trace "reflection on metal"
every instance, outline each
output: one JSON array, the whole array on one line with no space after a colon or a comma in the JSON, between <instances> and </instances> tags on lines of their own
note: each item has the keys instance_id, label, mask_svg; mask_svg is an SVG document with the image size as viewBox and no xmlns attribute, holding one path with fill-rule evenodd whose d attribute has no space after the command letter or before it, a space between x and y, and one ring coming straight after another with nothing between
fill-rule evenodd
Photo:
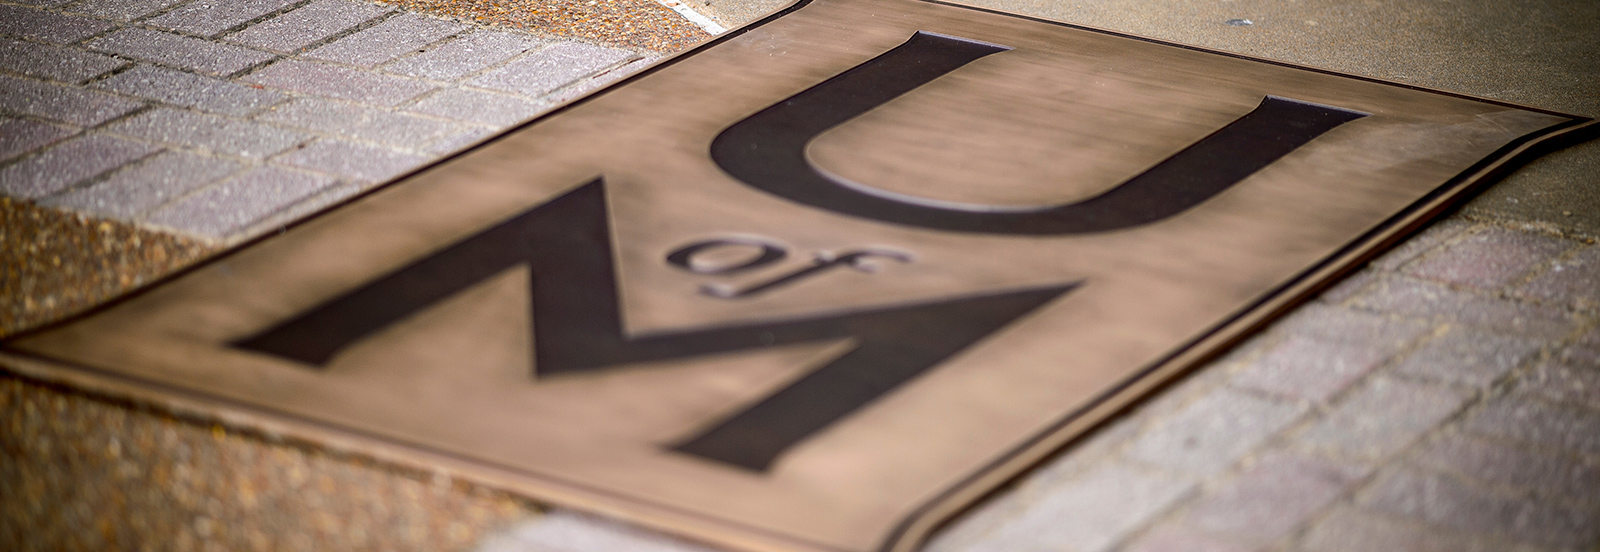
<instances>
[{"instance_id":1,"label":"reflection on metal","mask_svg":"<svg viewBox=\"0 0 1600 552\"><path fill-rule=\"evenodd\" d=\"M466 153L93 314L6 342L6 361L26 374L381 455L439 466L564 505L599 510L741 550L906 550L940 521L1176 373L1210 357L1552 139L1592 128L1586 119L933 2L914 0L814 0L720 39Z\"/></svg>"}]
</instances>

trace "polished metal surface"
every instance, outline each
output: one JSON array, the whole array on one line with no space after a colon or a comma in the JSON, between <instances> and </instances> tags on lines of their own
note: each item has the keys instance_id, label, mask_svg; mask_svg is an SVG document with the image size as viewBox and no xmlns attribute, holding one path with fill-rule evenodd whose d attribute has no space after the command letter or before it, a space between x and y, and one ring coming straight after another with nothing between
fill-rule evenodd
<instances>
[{"instance_id":1,"label":"polished metal surface","mask_svg":"<svg viewBox=\"0 0 1600 552\"><path fill-rule=\"evenodd\" d=\"M766 550L878 550L910 547L937 521L1148 389L1237 339L1325 281L1413 228L1535 147L1588 128L1587 119L1237 57L956 6L908 0L816 0L729 36L451 160L84 318L10 341L5 346L26 373L292 433L315 435L376 454L442 465L558 503L599 510L730 546Z\"/></svg>"}]
</instances>

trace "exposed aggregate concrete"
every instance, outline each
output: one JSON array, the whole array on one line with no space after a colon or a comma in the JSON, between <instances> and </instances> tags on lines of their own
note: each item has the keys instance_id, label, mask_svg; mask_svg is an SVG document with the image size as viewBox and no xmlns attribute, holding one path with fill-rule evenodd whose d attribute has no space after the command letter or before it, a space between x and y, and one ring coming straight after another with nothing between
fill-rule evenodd
<instances>
[{"instance_id":1,"label":"exposed aggregate concrete","mask_svg":"<svg viewBox=\"0 0 1600 552\"><path fill-rule=\"evenodd\" d=\"M157 232L127 224L35 205L25 201L0 196L0 337L69 316L132 290L210 255L217 248L204 242L172 234Z\"/></svg>"},{"instance_id":2,"label":"exposed aggregate concrete","mask_svg":"<svg viewBox=\"0 0 1600 552\"><path fill-rule=\"evenodd\" d=\"M533 504L505 493L454 481L446 475L406 470L365 460L341 457L300 443L286 443L184 420L0 375L0 549L14 552L69 550L146 550L311 551L366 550L436 552L468 550L487 533L539 513Z\"/></svg>"},{"instance_id":3,"label":"exposed aggregate concrete","mask_svg":"<svg viewBox=\"0 0 1600 552\"><path fill-rule=\"evenodd\" d=\"M666 8L648 0L384 0L398 5L407 10L450 17L465 21L584 40L596 43L644 48L659 52L675 52L710 39L711 35Z\"/></svg>"}]
</instances>

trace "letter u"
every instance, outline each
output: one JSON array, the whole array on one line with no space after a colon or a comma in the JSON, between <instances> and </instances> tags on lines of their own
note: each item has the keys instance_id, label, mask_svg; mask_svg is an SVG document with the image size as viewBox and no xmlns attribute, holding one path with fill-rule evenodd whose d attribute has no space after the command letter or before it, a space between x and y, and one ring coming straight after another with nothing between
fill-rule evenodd
<instances>
[{"instance_id":1,"label":"letter u","mask_svg":"<svg viewBox=\"0 0 1600 552\"><path fill-rule=\"evenodd\" d=\"M1113 231L1153 223L1194 207L1335 127L1368 115L1362 112L1267 95L1254 110L1134 177L1097 196L1073 203L1025 208L966 208L880 191L868 185L843 180L813 166L804 153L808 143L822 133L978 59L1011 48L920 31L904 43L891 50L733 124L712 140L710 155L723 170L748 185L797 202L853 216L930 229L987 234L1058 235Z\"/></svg>"}]
</instances>

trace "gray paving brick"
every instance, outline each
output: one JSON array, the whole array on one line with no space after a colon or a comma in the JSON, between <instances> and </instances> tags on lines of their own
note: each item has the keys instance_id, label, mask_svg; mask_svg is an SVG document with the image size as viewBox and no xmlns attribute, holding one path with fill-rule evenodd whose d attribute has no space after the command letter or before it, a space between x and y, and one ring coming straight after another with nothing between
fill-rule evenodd
<instances>
[{"instance_id":1,"label":"gray paving brick","mask_svg":"<svg viewBox=\"0 0 1600 552\"><path fill-rule=\"evenodd\" d=\"M278 158L276 162L312 170L349 177L353 180L364 182L377 182L382 181L425 163L430 158L333 139L324 139Z\"/></svg>"},{"instance_id":2,"label":"gray paving brick","mask_svg":"<svg viewBox=\"0 0 1600 552\"><path fill-rule=\"evenodd\" d=\"M1590 245L1582 249L1575 254L1554 264L1550 269L1534 278L1520 289L1521 294L1552 302L1566 304L1576 304L1589 308L1600 306L1600 245Z\"/></svg>"},{"instance_id":3,"label":"gray paving brick","mask_svg":"<svg viewBox=\"0 0 1600 552\"><path fill-rule=\"evenodd\" d=\"M44 8L60 6L72 0L17 0L15 3Z\"/></svg>"},{"instance_id":4,"label":"gray paving brick","mask_svg":"<svg viewBox=\"0 0 1600 552\"><path fill-rule=\"evenodd\" d=\"M541 96L601 70L636 56L633 52L573 42L562 42L547 47L474 78L470 82L476 86L533 96Z\"/></svg>"},{"instance_id":5,"label":"gray paving brick","mask_svg":"<svg viewBox=\"0 0 1600 552\"><path fill-rule=\"evenodd\" d=\"M408 13L403 13L375 25L308 52L305 57L342 63L367 68L373 67L457 33L466 28L464 24Z\"/></svg>"},{"instance_id":6,"label":"gray paving brick","mask_svg":"<svg viewBox=\"0 0 1600 552\"><path fill-rule=\"evenodd\" d=\"M1561 402L1588 407L1600 410L1600 366L1591 365L1585 366L1556 361L1543 363L1517 382L1517 391L1530 393L1553 402Z\"/></svg>"},{"instance_id":7,"label":"gray paving brick","mask_svg":"<svg viewBox=\"0 0 1600 552\"><path fill-rule=\"evenodd\" d=\"M1585 364L1591 366L1600 366L1600 326L1594 326L1585 335L1572 345L1561 352L1560 357L1563 361L1578 364Z\"/></svg>"},{"instance_id":8,"label":"gray paving brick","mask_svg":"<svg viewBox=\"0 0 1600 552\"><path fill-rule=\"evenodd\" d=\"M1370 345L1355 343L1341 343L1292 335L1235 375L1232 385L1291 398L1322 403L1335 394L1342 391L1392 356L1400 345L1388 340Z\"/></svg>"},{"instance_id":9,"label":"gray paving brick","mask_svg":"<svg viewBox=\"0 0 1600 552\"><path fill-rule=\"evenodd\" d=\"M1593 456L1600 456L1600 413L1524 400L1514 395L1498 398L1468 419L1463 427L1470 432L1547 447L1556 447Z\"/></svg>"},{"instance_id":10,"label":"gray paving brick","mask_svg":"<svg viewBox=\"0 0 1600 552\"><path fill-rule=\"evenodd\" d=\"M1452 289L1439 284L1403 278L1393 278L1371 288L1361 296L1353 300L1353 304L1359 307L1417 317L1427 318L1551 339L1562 338L1576 328L1578 321L1570 312L1558 307L1544 306L1522 301L1509 300Z\"/></svg>"},{"instance_id":11,"label":"gray paving brick","mask_svg":"<svg viewBox=\"0 0 1600 552\"><path fill-rule=\"evenodd\" d=\"M1471 386L1486 386L1496 381L1540 352L1543 343L1537 340L1460 327L1451 327L1445 334L1429 341L1398 364L1396 370L1400 373Z\"/></svg>"},{"instance_id":12,"label":"gray paving brick","mask_svg":"<svg viewBox=\"0 0 1600 552\"><path fill-rule=\"evenodd\" d=\"M557 510L537 519L523 523L485 539L477 548L477 552L523 552L533 550L544 552L583 552L606 551L651 552L717 552L712 549L670 538L660 534L640 530L623 524L561 510Z\"/></svg>"},{"instance_id":13,"label":"gray paving brick","mask_svg":"<svg viewBox=\"0 0 1600 552\"><path fill-rule=\"evenodd\" d=\"M73 11L126 22L138 19L175 5L186 0L88 0L74 6Z\"/></svg>"},{"instance_id":14,"label":"gray paving brick","mask_svg":"<svg viewBox=\"0 0 1600 552\"><path fill-rule=\"evenodd\" d=\"M88 43L89 47L138 59L192 70L219 76L225 76L274 58L272 54L242 47L140 28L126 28Z\"/></svg>"},{"instance_id":15,"label":"gray paving brick","mask_svg":"<svg viewBox=\"0 0 1600 552\"><path fill-rule=\"evenodd\" d=\"M1263 546L1285 536L1326 507L1367 474L1369 468L1279 453L1266 456L1234 479L1197 500L1188 507L1183 517L1183 523L1213 534L1224 535L1234 540Z\"/></svg>"},{"instance_id":16,"label":"gray paving brick","mask_svg":"<svg viewBox=\"0 0 1600 552\"><path fill-rule=\"evenodd\" d=\"M1048 462L1029 473L1021 485L1027 489L1051 487L1061 481L1077 477L1083 473L1097 468L1103 461L1116 455L1141 432L1143 419L1149 415L1149 405L1143 405L1137 415L1122 415L1106 421Z\"/></svg>"},{"instance_id":17,"label":"gray paving brick","mask_svg":"<svg viewBox=\"0 0 1600 552\"><path fill-rule=\"evenodd\" d=\"M1390 455L1412 443L1456 412L1472 397L1470 393L1447 387L1420 384L1381 377L1370 379L1360 388L1354 391L1324 417L1298 437L1300 442L1310 447L1332 451L1345 456L1364 458L1376 458Z\"/></svg>"},{"instance_id":18,"label":"gray paving brick","mask_svg":"<svg viewBox=\"0 0 1600 552\"><path fill-rule=\"evenodd\" d=\"M1399 319L1388 315L1323 304L1309 304L1298 309L1273 326L1272 331L1279 334L1296 335L1336 343L1389 348L1406 344L1430 329L1431 325L1420 321Z\"/></svg>"},{"instance_id":19,"label":"gray paving brick","mask_svg":"<svg viewBox=\"0 0 1600 552\"><path fill-rule=\"evenodd\" d=\"M1371 510L1415 518L1468 531L1478 531L1505 536L1518 541L1551 545L1589 548L1600 543L1600 524L1594 523L1594 513L1566 506L1497 495L1465 483L1456 477L1409 468L1402 468L1384 474L1364 492L1360 502Z\"/></svg>"},{"instance_id":20,"label":"gray paving brick","mask_svg":"<svg viewBox=\"0 0 1600 552\"><path fill-rule=\"evenodd\" d=\"M1500 288L1510 284L1546 261L1573 248L1577 244L1569 240L1495 227L1490 227L1454 242L1407 266L1403 271L1419 278L1486 289Z\"/></svg>"},{"instance_id":21,"label":"gray paving brick","mask_svg":"<svg viewBox=\"0 0 1600 552\"><path fill-rule=\"evenodd\" d=\"M645 69L660 59L659 57L649 56L626 62L612 69L606 70L589 78L576 81L573 85L559 90L541 99L555 103L563 103L575 100Z\"/></svg>"},{"instance_id":22,"label":"gray paving brick","mask_svg":"<svg viewBox=\"0 0 1600 552\"><path fill-rule=\"evenodd\" d=\"M1386 270L1394 270L1458 236L1472 228L1471 223L1461 219L1447 219L1434 224L1398 245L1392 250L1372 262L1373 266Z\"/></svg>"},{"instance_id":23,"label":"gray paving brick","mask_svg":"<svg viewBox=\"0 0 1600 552\"><path fill-rule=\"evenodd\" d=\"M241 175L187 196L151 213L146 219L152 223L208 237L225 238L271 215L328 189L336 183L335 178L275 167L267 166L254 168Z\"/></svg>"},{"instance_id":24,"label":"gray paving brick","mask_svg":"<svg viewBox=\"0 0 1600 552\"><path fill-rule=\"evenodd\" d=\"M346 0L318 0L311 3L228 36L227 40L278 52L294 52L308 45L322 40L379 16L393 11L393 7Z\"/></svg>"},{"instance_id":25,"label":"gray paving brick","mask_svg":"<svg viewBox=\"0 0 1600 552\"><path fill-rule=\"evenodd\" d=\"M425 51L396 61L385 67L386 71L409 76L446 81L453 81L516 55L539 47L543 41L524 35L483 30L478 30L449 42L431 47Z\"/></svg>"},{"instance_id":26,"label":"gray paving brick","mask_svg":"<svg viewBox=\"0 0 1600 552\"><path fill-rule=\"evenodd\" d=\"M127 64L123 61L75 48L40 44L0 38L0 70L41 78L72 83L77 83L106 73Z\"/></svg>"},{"instance_id":27,"label":"gray paving brick","mask_svg":"<svg viewBox=\"0 0 1600 552\"><path fill-rule=\"evenodd\" d=\"M1204 395L1134 441L1129 451L1130 456L1149 463L1195 473L1208 474L1225 469L1258 445L1290 424L1302 412L1300 407L1226 389L1220 389Z\"/></svg>"},{"instance_id":28,"label":"gray paving brick","mask_svg":"<svg viewBox=\"0 0 1600 552\"><path fill-rule=\"evenodd\" d=\"M447 155L461 150L497 133L496 129L473 127L455 136L441 140L427 148L427 152L436 155Z\"/></svg>"},{"instance_id":29,"label":"gray paving brick","mask_svg":"<svg viewBox=\"0 0 1600 552\"><path fill-rule=\"evenodd\" d=\"M248 115L288 99L284 94L227 81L148 65L142 65L96 83L97 87L209 112L240 116Z\"/></svg>"},{"instance_id":30,"label":"gray paving brick","mask_svg":"<svg viewBox=\"0 0 1600 552\"><path fill-rule=\"evenodd\" d=\"M410 110L435 116L493 126L506 126L526 120L547 108L547 104L510 96L462 89L446 89L430 95L414 104Z\"/></svg>"},{"instance_id":31,"label":"gray paving brick","mask_svg":"<svg viewBox=\"0 0 1600 552\"><path fill-rule=\"evenodd\" d=\"M1444 437L1428 446L1416 459L1420 463L1481 481L1518 490L1531 490L1541 497L1563 497L1573 502L1600 506L1600 498L1591 491L1600 488L1600 464L1584 461L1569 455L1554 455L1535 452L1455 434Z\"/></svg>"},{"instance_id":32,"label":"gray paving brick","mask_svg":"<svg viewBox=\"0 0 1600 552\"><path fill-rule=\"evenodd\" d=\"M1387 275L1373 268L1366 268L1346 277L1331 287L1325 290L1316 299L1325 303L1340 303L1356 295L1366 287Z\"/></svg>"},{"instance_id":33,"label":"gray paving brick","mask_svg":"<svg viewBox=\"0 0 1600 552\"><path fill-rule=\"evenodd\" d=\"M431 90L435 87L422 81L350 69L329 64L285 59L245 76L244 81L307 94L383 106L393 106Z\"/></svg>"},{"instance_id":34,"label":"gray paving brick","mask_svg":"<svg viewBox=\"0 0 1600 552\"><path fill-rule=\"evenodd\" d=\"M25 198L40 198L60 191L74 184L91 178L155 152L158 148L152 145L101 135L86 135L66 141L23 159L0 170L0 194Z\"/></svg>"},{"instance_id":35,"label":"gray paving brick","mask_svg":"<svg viewBox=\"0 0 1600 552\"><path fill-rule=\"evenodd\" d=\"M38 9L5 4L0 4L0 34L56 44L69 44L114 28L116 24L91 18L66 15Z\"/></svg>"},{"instance_id":36,"label":"gray paving brick","mask_svg":"<svg viewBox=\"0 0 1600 552\"><path fill-rule=\"evenodd\" d=\"M1305 552L1522 552L1533 552L1532 547L1481 536L1455 529L1433 529L1386 514L1367 512L1354 508L1342 507L1336 509L1307 533L1297 550Z\"/></svg>"},{"instance_id":37,"label":"gray paving brick","mask_svg":"<svg viewBox=\"0 0 1600 552\"><path fill-rule=\"evenodd\" d=\"M990 499L979 502L975 507L957 517L946 527L936 530L921 548L921 552L953 552L975 550L975 544L989 537L993 530L1026 506L1027 500L1018 496L1026 494L1020 490L1001 494ZM1034 475L1029 475L1028 479L1035 479Z\"/></svg>"},{"instance_id":38,"label":"gray paving brick","mask_svg":"<svg viewBox=\"0 0 1600 552\"><path fill-rule=\"evenodd\" d=\"M291 4L297 0L227 0L194 0L194 1L146 22L157 27L203 36L214 36L224 31L275 11Z\"/></svg>"},{"instance_id":39,"label":"gray paving brick","mask_svg":"<svg viewBox=\"0 0 1600 552\"><path fill-rule=\"evenodd\" d=\"M115 171L102 181L41 202L50 205L74 209L126 220L236 171L241 165L229 161L168 150L143 162Z\"/></svg>"},{"instance_id":40,"label":"gray paving brick","mask_svg":"<svg viewBox=\"0 0 1600 552\"><path fill-rule=\"evenodd\" d=\"M356 140L362 140L407 149L420 149L441 139L451 137L465 131L465 127L432 119L314 98L300 98L262 114L256 119L277 124L313 130Z\"/></svg>"},{"instance_id":41,"label":"gray paving brick","mask_svg":"<svg viewBox=\"0 0 1600 552\"><path fill-rule=\"evenodd\" d=\"M1194 488L1194 481L1188 478L1125 464L1109 464L1044 491L1015 516L968 550L1034 550L1059 549L1063 543L1071 543L1072 549L1081 552L1098 552L1108 549L1155 515L1167 509Z\"/></svg>"},{"instance_id":42,"label":"gray paving brick","mask_svg":"<svg viewBox=\"0 0 1600 552\"><path fill-rule=\"evenodd\" d=\"M1248 337L1241 343L1224 352L1222 356L1212 362L1218 364L1238 364L1250 362L1254 359L1263 355L1278 343L1281 339L1281 334L1262 332L1258 332Z\"/></svg>"},{"instance_id":43,"label":"gray paving brick","mask_svg":"<svg viewBox=\"0 0 1600 552\"><path fill-rule=\"evenodd\" d=\"M144 107L142 103L104 93L30 80L0 75L0 110L83 126L92 126Z\"/></svg>"},{"instance_id":44,"label":"gray paving brick","mask_svg":"<svg viewBox=\"0 0 1600 552\"><path fill-rule=\"evenodd\" d=\"M31 120L4 118L0 118L0 162L50 145L75 132L70 128Z\"/></svg>"},{"instance_id":45,"label":"gray paving brick","mask_svg":"<svg viewBox=\"0 0 1600 552\"><path fill-rule=\"evenodd\" d=\"M1120 550L1124 552L1252 552L1253 546L1230 542L1178 524L1163 524L1151 530Z\"/></svg>"},{"instance_id":46,"label":"gray paving brick","mask_svg":"<svg viewBox=\"0 0 1600 552\"><path fill-rule=\"evenodd\" d=\"M310 138L306 134L258 123L234 120L212 115L207 115L167 108L156 108L124 121L120 121L106 128L109 132L200 149L222 154L259 159L278 153Z\"/></svg>"}]
</instances>

